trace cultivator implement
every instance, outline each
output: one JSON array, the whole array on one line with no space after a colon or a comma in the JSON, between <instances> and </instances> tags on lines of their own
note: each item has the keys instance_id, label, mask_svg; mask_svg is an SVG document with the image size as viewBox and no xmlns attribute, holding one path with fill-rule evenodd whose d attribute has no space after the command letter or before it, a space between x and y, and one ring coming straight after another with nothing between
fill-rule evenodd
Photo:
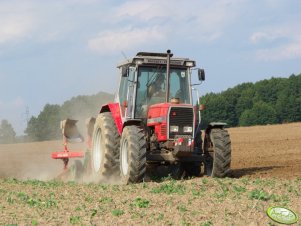
<instances>
[{"instance_id":1,"label":"cultivator implement","mask_svg":"<svg viewBox=\"0 0 301 226\"><path fill-rule=\"evenodd\" d=\"M81 161L77 160L76 160L74 169L70 170L68 167L69 159L72 158L83 158L86 154L82 151L72 151L68 149L68 143L79 143L84 141L84 139L80 133L79 132L76 126L77 120L68 119L61 121L61 122L60 126L62 131L63 137L63 145L64 147L63 151L55 152L52 153L51 156L54 159L61 159L63 162L64 166L64 170L58 177L58 179L75 179L76 175L80 171L82 170L82 165ZM74 176L70 178L70 175Z\"/></svg>"},{"instance_id":2,"label":"cultivator implement","mask_svg":"<svg viewBox=\"0 0 301 226\"><path fill-rule=\"evenodd\" d=\"M64 166L64 171L56 178L62 180L81 180L84 172L89 173L91 168L90 159L91 158L90 151L92 144L92 137L93 129L95 121L95 118L91 117L86 120L87 132L87 139L86 143L88 148L86 152L82 151L71 151L68 147L68 143L79 143L84 142L84 138L79 132L76 124L79 120L68 119L61 121L60 127L62 131L63 137L63 145L64 149L61 151L52 153L51 156L54 159L62 159ZM79 160L75 160L74 164L69 169L68 164L70 158L85 158L84 161Z\"/></svg>"}]
</instances>

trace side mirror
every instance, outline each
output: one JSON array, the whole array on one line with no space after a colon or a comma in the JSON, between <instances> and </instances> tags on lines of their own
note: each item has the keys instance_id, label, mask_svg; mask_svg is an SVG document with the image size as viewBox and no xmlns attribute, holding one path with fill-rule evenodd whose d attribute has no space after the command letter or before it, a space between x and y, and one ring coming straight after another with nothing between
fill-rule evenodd
<instances>
[{"instance_id":1,"label":"side mirror","mask_svg":"<svg viewBox=\"0 0 301 226\"><path fill-rule=\"evenodd\" d=\"M199 81L205 81L205 73L204 69L198 69L198 77Z\"/></svg>"},{"instance_id":2,"label":"side mirror","mask_svg":"<svg viewBox=\"0 0 301 226\"><path fill-rule=\"evenodd\" d=\"M128 67L124 66L123 67L122 65L121 70L122 77L128 77Z\"/></svg>"}]
</instances>

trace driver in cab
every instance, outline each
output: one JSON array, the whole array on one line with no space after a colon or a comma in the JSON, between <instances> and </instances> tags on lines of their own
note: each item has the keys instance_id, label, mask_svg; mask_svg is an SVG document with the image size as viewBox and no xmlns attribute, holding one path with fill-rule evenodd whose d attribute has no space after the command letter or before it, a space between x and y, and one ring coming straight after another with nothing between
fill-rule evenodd
<instances>
[{"instance_id":1,"label":"driver in cab","mask_svg":"<svg viewBox=\"0 0 301 226\"><path fill-rule=\"evenodd\" d=\"M165 88L165 77L163 74L159 74L161 75L158 75L154 82L148 87L148 95L149 103L153 104L156 103L161 103L165 102L166 93Z\"/></svg>"}]
</instances>

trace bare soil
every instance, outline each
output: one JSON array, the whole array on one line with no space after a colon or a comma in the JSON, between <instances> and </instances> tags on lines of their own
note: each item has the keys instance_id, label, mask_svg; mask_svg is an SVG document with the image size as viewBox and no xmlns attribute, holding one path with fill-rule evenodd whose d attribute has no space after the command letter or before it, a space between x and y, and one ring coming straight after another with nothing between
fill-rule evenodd
<instances>
[{"instance_id":1,"label":"bare soil","mask_svg":"<svg viewBox=\"0 0 301 226\"><path fill-rule=\"evenodd\" d=\"M231 137L232 145L232 162L233 176L237 178L245 176L258 177L266 178L267 177L273 177L286 179L291 178L301 177L301 123L291 123L290 124L274 125L249 127L233 128L228 129Z\"/></svg>"}]
</instances>

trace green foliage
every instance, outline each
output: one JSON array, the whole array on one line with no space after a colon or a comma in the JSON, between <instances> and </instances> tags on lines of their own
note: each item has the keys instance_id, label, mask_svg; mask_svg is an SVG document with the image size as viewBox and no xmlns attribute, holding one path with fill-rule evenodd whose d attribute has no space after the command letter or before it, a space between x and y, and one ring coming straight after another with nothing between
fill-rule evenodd
<instances>
[{"instance_id":1,"label":"green foliage","mask_svg":"<svg viewBox=\"0 0 301 226\"><path fill-rule=\"evenodd\" d=\"M79 216L71 216L69 220L70 223L73 224L77 224L81 223L81 217Z\"/></svg>"},{"instance_id":2,"label":"green foliage","mask_svg":"<svg viewBox=\"0 0 301 226\"><path fill-rule=\"evenodd\" d=\"M60 126L60 106L58 105L54 105L46 104L43 110L39 115L37 118L33 117L29 120L28 125L25 131L26 134L34 141L50 140L59 138L61 134L59 124Z\"/></svg>"},{"instance_id":3,"label":"green foliage","mask_svg":"<svg viewBox=\"0 0 301 226\"><path fill-rule=\"evenodd\" d=\"M27 135L29 141L36 141L51 140L60 138L61 134L60 127L60 121L68 118L80 120L82 122L77 124L78 128L84 128L85 119L97 115L101 105L110 102L114 97L110 94L99 92L98 94L89 96L79 96L75 97L68 101L64 102L62 106L56 105L46 104L43 109L37 117L32 116L28 123L26 130L24 131Z\"/></svg>"},{"instance_id":4,"label":"green foliage","mask_svg":"<svg viewBox=\"0 0 301 226\"><path fill-rule=\"evenodd\" d=\"M120 209L115 209L112 211L112 215L115 216L120 216L124 214L124 211Z\"/></svg>"},{"instance_id":5,"label":"green foliage","mask_svg":"<svg viewBox=\"0 0 301 226\"><path fill-rule=\"evenodd\" d=\"M266 201L270 200L271 196L268 193L261 189L256 189L252 191L249 194L249 198L251 199L255 199L259 200Z\"/></svg>"},{"instance_id":6,"label":"green foliage","mask_svg":"<svg viewBox=\"0 0 301 226\"><path fill-rule=\"evenodd\" d=\"M257 125L274 124L278 122L277 118L277 114L275 109L267 103L261 101L256 103L255 103L252 109L248 109L244 111L241 115L239 119L239 124L242 126Z\"/></svg>"},{"instance_id":7,"label":"green foliage","mask_svg":"<svg viewBox=\"0 0 301 226\"><path fill-rule=\"evenodd\" d=\"M227 90L218 94L210 93L201 98L201 103L205 105L205 110L202 114L203 129L211 122L222 121L233 127L238 126L242 126L259 125L301 121L301 74L297 75L292 75L288 78L272 78L268 80L260 81L254 84L250 83L244 83L233 88Z\"/></svg>"},{"instance_id":8,"label":"green foliage","mask_svg":"<svg viewBox=\"0 0 301 226\"><path fill-rule=\"evenodd\" d=\"M152 189L152 193L157 193L174 194L172 193L183 194L181 195L185 194L186 190L186 187L184 185L176 183L176 181L174 180L172 180L167 183L162 184L158 187L156 187Z\"/></svg>"},{"instance_id":9,"label":"green foliage","mask_svg":"<svg viewBox=\"0 0 301 226\"><path fill-rule=\"evenodd\" d=\"M132 203L131 206L133 206L141 208L148 208L150 203L150 201L146 199L144 199L140 197L136 198Z\"/></svg>"},{"instance_id":10,"label":"green foliage","mask_svg":"<svg viewBox=\"0 0 301 226\"><path fill-rule=\"evenodd\" d=\"M10 143L14 143L15 141L16 134L11 124L6 120L2 120L1 122L0 129L0 143L3 144Z\"/></svg>"}]
</instances>

